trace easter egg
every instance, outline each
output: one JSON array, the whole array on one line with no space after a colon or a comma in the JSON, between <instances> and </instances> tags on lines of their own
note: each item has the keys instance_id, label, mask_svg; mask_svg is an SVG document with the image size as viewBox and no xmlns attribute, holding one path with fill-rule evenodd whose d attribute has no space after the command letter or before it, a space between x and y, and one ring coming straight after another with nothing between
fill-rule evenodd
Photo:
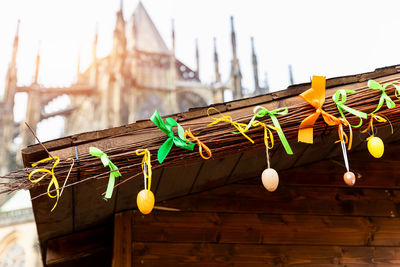
<instances>
[{"instance_id":1,"label":"easter egg","mask_svg":"<svg viewBox=\"0 0 400 267\"><path fill-rule=\"evenodd\" d=\"M370 153L373 157L378 158L382 157L382 156L384 152L384 144L382 140L378 137L372 136L373 137L369 137L368 140L367 146Z\"/></svg>"},{"instance_id":2,"label":"easter egg","mask_svg":"<svg viewBox=\"0 0 400 267\"><path fill-rule=\"evenodd\" d=\"M274 169L268 168L269 169L265 169L262 174L262 182L264 186L267 190L271 192L275 191L278 186L279 182L279 178L278 174Z\"/></svg>"},{"instance_id":3,"label":"easter egg","mask_svg":"<svg viewBox=\"0 0 400 267\"><path fill-rule=\"evenodd\" d=\"M140 191L137 196L137 204L138 208L142 214L149 214L152 210L154 206L155 200L154 194L149 190L144 189Z\"/></svg>"},{"instance_id":4,"label":"easter egg","mask_svg":"<svg viewBox=\"0 0 400 267\"><path fill-rule=\"evenodd\" d=\"M356 179L355 174L352 172L346 172L344 175L344 179L345 183L349 186L354 186Z\"/></svg>"}]
</instances>

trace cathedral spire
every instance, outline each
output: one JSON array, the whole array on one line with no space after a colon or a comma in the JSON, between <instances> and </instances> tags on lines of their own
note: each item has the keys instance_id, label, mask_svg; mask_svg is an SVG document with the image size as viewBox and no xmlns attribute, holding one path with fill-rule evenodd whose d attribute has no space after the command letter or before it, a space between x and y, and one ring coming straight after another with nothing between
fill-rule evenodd
<instances>
[{"instance_id":1,"label":"cathedral spire","mask_svg":"<svg viewBox=\"0 0 400 267\"><path fill-rule=\"evenodd\" d=\"M292 85L294 84L294 80L292 66L291 64L288 65L289 77L289 84Z\"/></svg>"},{"instance_id":2,"label":"cathedral spire","mask_svg":"<svg viewBox=\"0 0 400 267\"><path fill-rule=\"evenodd\" d=\"M234 99L239 99L243 97L242 87L241 82L241 73L240 69L239 62L237 55L236 35L234 27L234 21L233 16L230 17L231 23L231 33L232 53L233 57L232 61L231 72L231 79L232 83L233 95Z\"/></svg>"},{"instance_id":3,"label":"cathedral spire","mask_svg":"<svg viewBox=\"0 0 400 267\"><path fill-rule=\"evenodd\" d=\"M36 58L35 72L34 79L33 83L36 84L38 84L38 80L40 65L40 53L41 47L41 43L39 40L38 47Z\"/></svg>"},{"instance_id":4,"label":"cathedral spire","mask_svg":"<svg viewBox=\"0 0 400 267\"><path fill-rule=\"evenodd\" d=\"M172 48L172 54L175 55L175 30L174 19L172 19L171 24L171 32Z\"/></svg>"},{"instance_id":5,"label":"cathedral spire","mask_svg":"<svg viewBox=\"0 0 400 267\"><path fill-rule=\"evenodd\" d=\"M80 81L80 76L81 70L80 71L81 58L81 49L79 49L77 60L77 66L76 81L78 84Z\"/></svg>"},{"instance_id":6,"label":"cathedral spire","mask_svg":"<svg viewBox=\"0 0 400 267\"><path fill-rule=\"evenodd\" d=\"M255 38L251 37L251 41L252 57L253 71L255 87L255 95L259 95L261 93L260 90L259 82L258 71L258 66L257 57L255 52L254 43L254 39Z\"/></svg>"},{"instance_id":7,"label":"cathedral spire","mask_svg":"<svg viewBox=\"0 0 400 267\"><path fill-rule=\"evenodd\" d=\"M14 37L13 48L12 58L11 62L10 67L16 67L16 58L18 49L19 39L19 33L20 21L19 19L17 23L16 32Z\"/></svg>"},{"instance_id":8,"label":"cathedral spire","mask_svg":"<svg viewBox=\"0 0 400 267\"><path fill-rule=\"evenodd\" d=\"M217 83L221 82L221 77L219 71L219 62L217 50L216 43L216 39L214 36L213 40L214 44L214 58L215 74L215 82Z\"/></svg>"},{"instance_id":9,"label":"cathedral spire","mask_svg":"<svg viewBox=\"0 0 400 267\"><path fill-rule=\"evenodd\" d=\"M199 57L198 39L196 37L195 44L195 49L196 65L196 76L199 80L200 79L199 72L200 74L199 70L200 66Z\"/></svg>"},{"instance_id":10,"label":"cathedral spire","mask_svg":"<svg viewBox=\"0 0 400 267\"><path fill-rule=\"evenodd\" d=\"M98 34L98 24L96 23L95 35L94 38L92 46L92 62L91 66L90 83L91 85L96 86L97 84L97 71L98 73L97 66L97 52Z\"/></svg>"},{"instance_id":11,"label":"cathedral spire","mask_svg":"<svg viewBox=\"0 0 400 267\"><path fill-rule=\"evenodd\" d=\"M92 46L92 62L95 63L97 59L97 51L98 35L98 23L96 23L95 35L94 38Z\"/></svg>"},{"instance_id":12,"label":"cathedral spire","mask_svg":"<svg viewBox=\"0 0 400 267\"><path fill-rule=\"evenodd\" d=\"M4 95L4 99L3 101L7 103L11 106L13 106L14 102L15 86L16 88L17 80L17 65L16 61L17 57L19 41L19 32L20 20L18 20L16 28L16 32L14 37L12 55L11 61L8 68L6 78L5 90Z\"/></svg>"}]
</instances>

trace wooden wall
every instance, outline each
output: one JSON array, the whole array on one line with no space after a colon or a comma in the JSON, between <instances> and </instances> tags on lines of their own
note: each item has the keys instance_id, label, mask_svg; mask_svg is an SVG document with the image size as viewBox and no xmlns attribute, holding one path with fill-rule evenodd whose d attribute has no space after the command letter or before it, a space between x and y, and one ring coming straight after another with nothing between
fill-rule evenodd
<instances>
[{"instance_id":1,"label":"wooden wall","mask_svg":"<svg viewBox=\"0 0 400 267\"><path fill-rule=\"evenodd\" d=\"M361 177L354 188L346 187L342 179L344 168L329 160L280 172L281 184L275 193L269 193L263 188L259 178L224 186L219 188L159 203L159 206L176 209L178 211L167 211L155 210L150 215L144 216L137 211L132 211L133 255L132 259L134 266L400 266L400 182L400 172L395 162L399 156L392 154L381 161L359 156L354 160L350 160L352 167Z\"/></svg>"}]
</instances>

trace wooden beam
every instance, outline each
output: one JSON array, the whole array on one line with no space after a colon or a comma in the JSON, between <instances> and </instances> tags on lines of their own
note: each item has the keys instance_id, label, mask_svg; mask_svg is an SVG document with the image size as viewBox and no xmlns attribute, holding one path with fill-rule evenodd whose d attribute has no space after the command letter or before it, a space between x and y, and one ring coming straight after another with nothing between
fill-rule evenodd
<instances>
[{"instance_id":1,"label":"wooden beam","mask_svg":"<svg viewBox=\"0 0 400 267\"><path fill-rule=\"evenodd\" d=\"M280 185L275 192L268 192L261 183L261 179L258 176L255 181L250 181L251 183L232 184L203 192L186 196L182 198L171 199L158 204L160 206L168 208L178 209L182 211L205 212L253 213L284 214L332 215L339 216L343 215L352 216L371 216L400 217L398 206L400 202L400 190L371 189L353 188L347 187L341 188L319 187L304 187Z\"/></svg>"},{"instance_id":2,"label":"wooden beam","mask_svg":"<svg viewBox=\"0 0 400 267\"><path fill-rule=\"evenodd\" d=\"M398 246L400 238L400 218L374 217L340 216L281 215L242 213L185 212L175 212L153 211L150 215L142 216L135 212L134 219L135 223L133 227L134 233L134 241L141 242L165 242L200 243L204 242L215 243L258 244L303 245L333 245L356 246Z\"/></svg>"},{"instance_id":3,"label":"wooden beam","mask_svg":"<svg viewBox=\"0 0 400 267\"><path fill-rule=\"evenodd\" d=\"M170 266L205 266L209 267L226 266L297 266L301 267L318 266L399 266L399 261L400 247L360 247L330 246L281 246L259 245L229 244L191 243L147 243L135 242L133 254L135 266L161 266L165 267Z\"/></svg>"},{"instance_id":4,"label":"wooden beam","mask_svg":"<svg viewBox=\"0 0 400 267\"><path fill-rule=\"evenodd\" d=\"M47 243L46 256L46 266L85 266L84 262L89 261L94 265L91 266L104 266L104 264L110 265L111 261L111 256L112 228L108 226L101 226L103 227L92 228L88 230L49 240Z\"/></svg>"},{"instance_id":5,"label":"wooden beam","mask_svg":"<svg viewBox=\"0 0 400 267\"><path fill-rule=\"evenodd\" d=\"M112 267L128 267L132 266L132 223L133 225L132 216L132 211L120 213L115 214L114 221L114 235L113 252Z\"/></svg>"}]
</instances>

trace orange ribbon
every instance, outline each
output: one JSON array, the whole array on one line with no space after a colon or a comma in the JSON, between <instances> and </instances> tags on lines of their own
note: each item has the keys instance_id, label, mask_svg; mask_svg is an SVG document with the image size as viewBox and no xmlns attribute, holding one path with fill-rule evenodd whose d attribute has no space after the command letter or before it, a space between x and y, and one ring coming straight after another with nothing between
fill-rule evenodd
<instances>
[{"instance_id":1,"label":"orange ribbon","mask_svg":"<svg viewBox=\"0 0 400 267\"><path fill-rule=\"evenodd\" d=\"M313 76L311 88L299 95L302 98L316 109L315 113L309 116L302 121L299 128L298 137L298 141L313 144L313 127L318 117L322 114L324 121L330 126L338 125L338 126L342 125L342 121L338 118L331 115L322 109L325 99L325 92L326 78L323 76ZM343 134L339 134L339 137L342 138ZM341 132L344 133L344 131Z\"/></svg>"},{"instance_id":2,"label":"orange ribbon","mask_svg":"<svg viewBox=\"0 0 400 267\"><path fill-rule=\"evenodd\" d=\"M199 148L199 153L202 158L208 160L206 159L210 159L212 157L212 153L210 149L202 142L198 139L200 138L194 136L190 129L189 127L185 132L184 137L186 140L188 135L190 137L192 142L196 142ZM208 155L209 156L204 156L203 152L203 148L205 150Z\"/></svg>"},{"instance_id":3,"label":"orange ribbon","mask_svg":"<svg viewBox=\"0 0 400 267\"><path fill-rule=\"evenodd\" d=\"M362 131L362 133L366 133L370 128L373 136L374 135L373 122L375 120L379 123L384 123L389 122L389 123L391 127L391 131L393 135L393 127L390 121L386 116L382 115L377 115L373 113L369 115L371 116L371 117L367 128Z\"/></svg>"},{"instance_id":4,"label":"orange ribbon","mask_svg":"<svg viewBox=\"0 0 400 267\"><path fill-rule=\"evenodd\" d=\"M342 141L346 144L348 144L348 150L350 150L352 146L352 138L353 140L352 128L349 122L345 119L340 119L340 123L338 126L338 130L339 140L335 142L337 143ZM349 136L347 136L346 131L345 133L344 129L343 125L349 127Z\"/></svg>"}]
</instances>

